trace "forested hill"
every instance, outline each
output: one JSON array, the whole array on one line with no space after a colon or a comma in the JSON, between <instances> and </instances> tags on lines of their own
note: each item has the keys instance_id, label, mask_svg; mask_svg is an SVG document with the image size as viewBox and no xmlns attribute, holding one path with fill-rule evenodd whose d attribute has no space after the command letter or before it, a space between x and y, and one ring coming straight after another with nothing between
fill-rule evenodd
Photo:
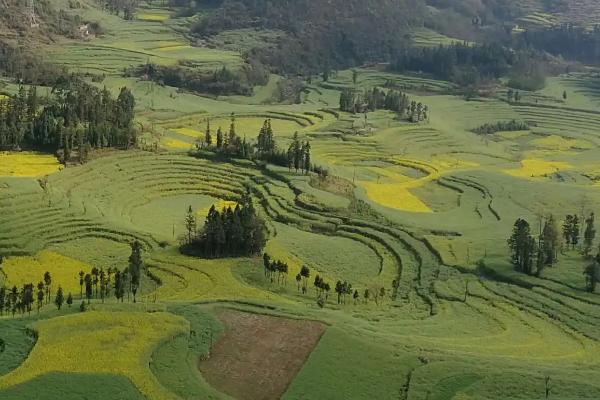
<instances>
[{"instance_id":1,"label":"forested hill","mask_svg":"<svg viewBox=\"0 0 600 400\"><path fill-rule=\"evenodd\" d=\"M387 61L391 54L402 45L410 26L421 24L427 9L421 0L335 0L323 1L301 0L287 0L274 2L265 0L202 0L197 2L196 11L200 17L198 22L192 28L192 33L201 37L213 35L223 31L242 28L275 29L283 31L287 34L275 48L257 50L255 55L264 62L288 73L321 72L323 67L328 65L333 68L359 64L368 61Z\"/></svg>"},{"instance_id":2,"label":"forested hill","mask_svg":"<svg viewBox=\"0 0 600 400\"><path fill-rule=\"evenodd\" d=\"M28 6L30 2L22 0L0 0L0 44L9 45L21 45L25 43L33 45L40 42L47 42L51 41L53 35L66 35L71 34L78 21L67 13L59 9L56 4L50 0L35 0L35 10L36 22L40 25L36 27L31 27L31 20Z\"/></svg>"}]
</instances>

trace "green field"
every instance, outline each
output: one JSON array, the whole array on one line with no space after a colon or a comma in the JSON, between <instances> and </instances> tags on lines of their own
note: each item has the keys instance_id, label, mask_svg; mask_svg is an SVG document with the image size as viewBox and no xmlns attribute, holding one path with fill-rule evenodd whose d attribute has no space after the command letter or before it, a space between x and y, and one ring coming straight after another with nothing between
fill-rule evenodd
<instances>
[{"instance_id":1,"label":"green field","mask_svg":"<svg viewBox=\"0 0 600 400\"><path fill-rule=\"evenodd\" d=\"M99 84L115 92L124 85L131 88L136 98L136 119L143 138L138 149L103 151L82 165L60 168L52 157L29 153L0 153L0 287L36 283L47 269L53 274L53 288L60 286L75 297L74 305L57 310L51 302L22 316L4 312L0 324L0 399L231 399L200 372L199 362L211 358L211 346L227 334L222 310L323 323L324 333L283 394L283 399L398 399L403 400L544 399L546 377L550 377L551 399L600 399L600 296L585 291L584 269L588 262L578 249L561 252L558 263L534 277L514 271L506 243L516 218L527 218L537 236L539 215L553 214L560 224L567 214L600 213L600 79L594 70L551 77L543 91L523 93L521 102L506 102L506 87L499 86L491 96L466 100L454 84L421 75L399 75L368 67L350 71L336 71L326 83L317 77L305 88L300 104L280 104L273 100L280 76L272 75L268 85L256 88L253 96L206 97L134 78L122 77L123 69L148 62L172 66L184 59L210 72L224 65L237 69L242 63L240 51L274 39L280 32L235 31L213 37L210 48L187 40L178 29L191 21L157 2L144 3L132 22L102 11L91 0L69 11L102 23L107 35L88 41L61 39L50 46L50 60L76 71L105 75ZM247 188L268 230L267 253L290 266L285 285L265 279L262 257L211 260L184 256L178 250L188 206L198 217L200 226L211 205L235 205ZM292 172L286 168L189 152L209 121L214 132L220 126L227 132L234 112L237 133L253 142L265 119L271 119L278 147L286 150L294 133L311 142L313 163L330 171L327 179ZM141 242L147 274L143 276L137 302L94 298L82 314L78 271L126 267L133 240ZM430 107L430 120L411 124L386 110L354 115L339 111L339 93L343 88L383 86L388 82ZM527 122L530 129L486 135L472 133L479 125L512 120ZM412 39L422 47L452 43L453 39L423 28L415 31ZM334 288L337 280L350 282L360 297L339 305ZM333 286L320 307L313 281L317 273ZM295 279L303 264L310 268L306 294L302 294ZM544 25L555 23L547 15L533 11L523 22ZM278 352L275 346L257 348L255 357ZM364 291L379 292L383 287L385 295L365 302ZM142 149L151 142L158 145L151 152Z\"/></svg>"}]
</instances>

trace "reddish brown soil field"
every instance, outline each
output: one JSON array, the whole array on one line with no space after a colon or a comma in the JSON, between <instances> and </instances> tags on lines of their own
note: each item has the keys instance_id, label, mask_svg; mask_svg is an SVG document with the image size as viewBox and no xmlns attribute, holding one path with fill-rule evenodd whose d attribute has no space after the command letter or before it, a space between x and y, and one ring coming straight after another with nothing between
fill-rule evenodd
<instances>
[{"instance_id":1,"label":"reddish brown soil field","mask_svg":"<svg viewBox=\"0 0 600 400\"><path fill-rule=\"evenodd\" d=\"M325 329L324 325L316 322L260 315L229 310L224 310L219 313L219 319L224 323L226 330L212 347L210 359L199 362L199 369L210 384L217 389L239 400L268 400L279 399L285 392L288 386L299 371L318 342Z\"/></svg>"}]
</instances>

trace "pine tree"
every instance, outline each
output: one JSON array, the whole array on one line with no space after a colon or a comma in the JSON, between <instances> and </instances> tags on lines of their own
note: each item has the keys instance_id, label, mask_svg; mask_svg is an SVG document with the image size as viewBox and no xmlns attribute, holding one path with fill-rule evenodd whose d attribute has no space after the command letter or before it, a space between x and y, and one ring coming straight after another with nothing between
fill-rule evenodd
<instances>
[{"instance_id":1,"label":"pine tree","mask_svg":"<svg viewBox=\"0 0 600 400\"><path fill-rule=\"evenodd\" d=\"M311 156L310 151L311 153L311 147L310 142L307 141L304 147L304 152L303 168L306 174L310 173L311 161Z\"/></svg>"},{"instance_id":2,"label":"pine tree","mask_svg":"<svg viewBox=\"0 0 600 400\"><path fill-rule=\"evenodd\" d=\"M509 248L511 249L511 260L516 269L527 274L531 274L533 271L533 257L535 254L535 241L531 235L530 230L530 226L528 222L522 219L518 219L514 225L512 234L508 241Z\"/></svg>"},{"instance_id":3,"label":"pine tree","mask_svg":"<svg viewBox=\"0 0 600 400\"><path fill-rule=\"evenodd\" d=\"M37 286L38 290L37 295L37 309L38 315L40 310L44 302L45 297L44 288L44 283L40 281Z\"/></svg>"},{"instance_id":4,"label":"pine tree","mask_svg":"<svg viewBox=\"0 0 600 400\"><path fill-rule=\"evenodd\" d=\"M44 281L46 293L46 301L47 305L50 301L51 287L52 282L52 278L50 272L46 271L44 274Z\"/></svg>"},{"instance_id":5,"label":"pine tree","mask_svg":"<svg viewBox=\"0 0 600 400\"><path fill-rule=\"evenodd\" d=\"M55 299L55 305L57 306L58 310L60 310L64 302L64 297L63 290L61 286L59 286L57 292Z\"/></svg>"},{"instance_id":6,"label":"pine tree","mask_svg":"<svg viewBox=\"0 0 600 400\"><path fill-rule=\"evenodd\" d=\"M195 216L191 205L190 205L187 212L185 220L185 225L187 233L187 245L191 244L195 235L197 227L196 217Z\"/></svg>"},{"instance_id":7,"label":"pine tree","mask_svg":"<svg viewBox=\"0 0 600 400\"><path fill-rule=\"evenodd\" d=\"M141 283L141 274L143 266L143 262L141 253L142 249L141 245L139 241L135 240L131 245L131 254L129 258L130 285L133 296L134 304L136 301L136 295L139 287Z\"/></svg>"},{"instance_id":8,"label":"pine tree","mask_svg":"<svg viewBox=\"0 0 600 400\"><path fill-rule=\"evenodd\" d=\"M216 143L217 149L222 149L224 144L223 132L222 131L221 127L219 127L217 131L217 141Z\"/></svg>"},{"instance_id":9,"label":"pine tree","mask_svg":"<svg viewBox=\"0 0 600 400\"><path fill-rule=\"evenodd\" d=\"M212 145L212 137L210 124L210 120L211 119L207 118L207 124L205 134L205 140L204 140L208 148L209 147Z\"/></svg>"},{"instance_id":10,"label":"pine tree","mask_svg":"<svg viewBox=\"0 0 600 400\"><path fill-rule=\"evenodd\" d=\"M589 217L585 220L586 228L584 234L584 256L588 257L594 242L596 232L594 226L594 213L591 213Z\"/></svg>"},{"instance_id":11,"label":"pine tree","mask_svg":"<svg viewBox=\"0 0 600 400\"><path fill-rule=\"evenodd\" d=\"M560 243L558 228L555 221L553 215L549 215L545 222L544 227L542 232L542 236L541 240L543 244L540 249L543 254L543 261L544 265L552 265L557 262L558 254L558 248Z\"/></svg>"}]
</instances>

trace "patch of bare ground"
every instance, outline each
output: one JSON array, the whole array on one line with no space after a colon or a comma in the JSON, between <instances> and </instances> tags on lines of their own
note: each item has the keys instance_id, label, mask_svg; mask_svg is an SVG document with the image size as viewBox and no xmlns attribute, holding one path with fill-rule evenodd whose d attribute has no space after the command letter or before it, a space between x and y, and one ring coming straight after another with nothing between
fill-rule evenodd
<instances>
[{"instance_id":1,"label":"patch of bare ground","mask_svg":"<svg viewBox=\"0 0 600 400\"><path fill-rule=\"evenodd\" d=\"M225 330L211 349L210 359L199 361L199 368L204 377L214 388L239 400L267 400L280 399L317 344L325 329L325 325L318 322L255 314L223 309L218 316L225 326Z\"/></svg>"}]
</instances>

